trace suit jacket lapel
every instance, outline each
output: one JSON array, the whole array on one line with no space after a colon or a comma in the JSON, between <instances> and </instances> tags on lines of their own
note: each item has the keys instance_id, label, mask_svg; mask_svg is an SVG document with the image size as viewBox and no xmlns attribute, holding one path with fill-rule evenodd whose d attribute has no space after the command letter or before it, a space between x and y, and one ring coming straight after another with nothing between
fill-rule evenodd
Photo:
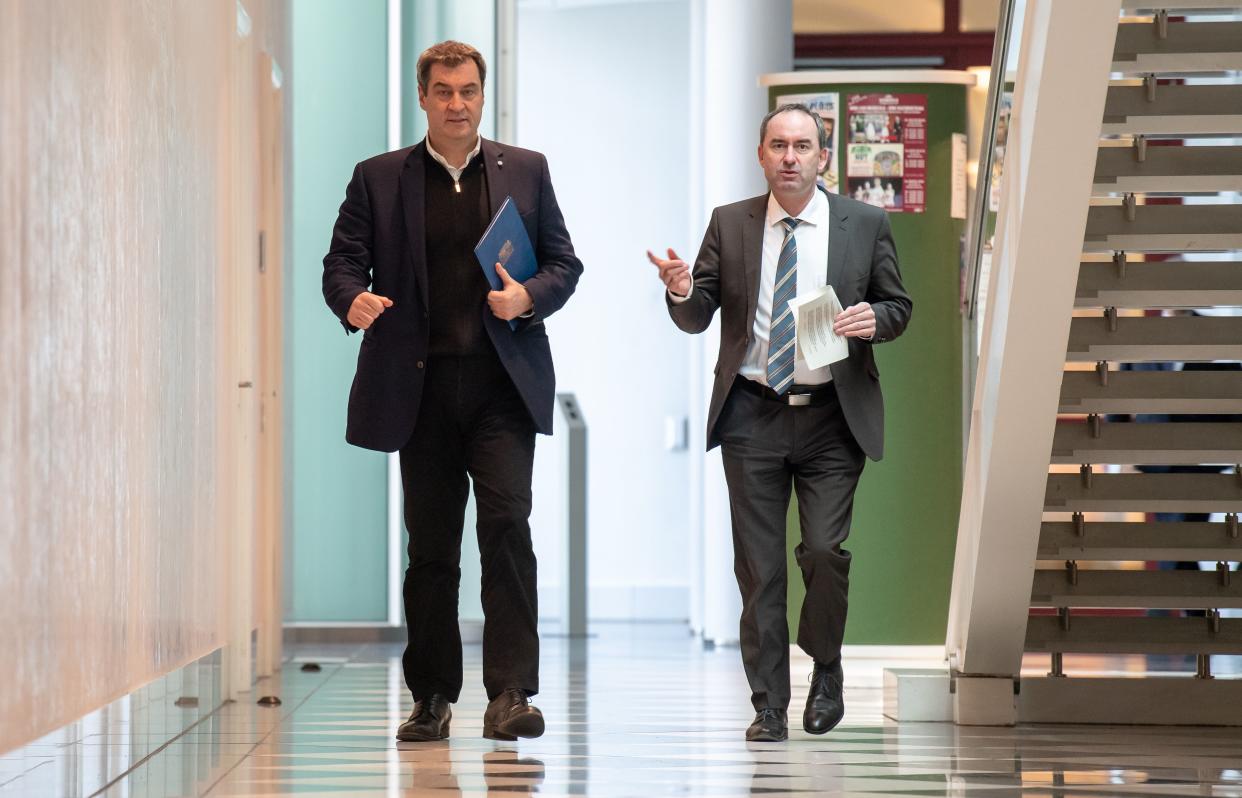
<instances>
[{"instance_id":1,"label":"suit jacket lapel","mask_svg":"<svg viewBox=\"0 0 1242 798\"><path fill-rule=\"evenodd\" d=\"M748 210L748 217L742 227L742 255L745 272L745 282L747 293L747 320L746 333L750 331L753 326L757 308L757 303L762 275L762 259L768 197L764 195L755 199Z\"/></svg>"},{"instance_id":2,"label":"suit jacket lapel","mask_svg":"<svg viewBox=\"0 0 1242 798\"><path fill-rule=\"evenodd\" d=\"M408 244L412 268L424 308L429 307L425 236L425 143L420 143L413 148L406 159L400 179L400 184Z\"/></svg>"},{"instance_id":3,"label":"suit jacket lapel","mask_svg":"<svg viewBox=\"0 0 1242 798\"><path fill-rule=\"evenodd\" d=\"M484 160L490 211L489 221L494 218L504 200L509 194L507 175L504 168L504 147L497 142L484 139L482 143L481 154Z\"/></svg>"},{"instance_id":4,"label":"suit jacket lapel","mask_svg":"<svg viewBox=\"0 0 1242 798\"><path fill-rule=\"evenodd\" d=\"M844 274L844 269L850 240L848 220L848 214L841 206L840 198L835 195L825 192L829 204L830 214L830 228L826 278L827 284L833 286L835 290L839 288Z\"/></svg>"}]
</instances>

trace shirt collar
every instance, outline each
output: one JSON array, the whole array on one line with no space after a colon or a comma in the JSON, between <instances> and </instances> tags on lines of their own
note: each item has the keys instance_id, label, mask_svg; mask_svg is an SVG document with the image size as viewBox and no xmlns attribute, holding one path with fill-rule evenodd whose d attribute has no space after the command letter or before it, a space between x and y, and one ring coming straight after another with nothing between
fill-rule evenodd
<instances>
[{"instance_id":1,"label":"shirt collar","mask_svg":"<svg viewBox=\"0 0 1242 798\"><path fill-rule=\"evenodd\" d=\"M424 142L427 150L433 159L444 167L455 180L459 179L466 166L478 155L481 150L482 136L476 136L476 143L466 159L462 167L456 167L451 165L446 158L434 149L430 142L429 137L425 137Z\"/></svg>"},{"instance_id":2,"label":"shirt collar","mask_svg":"<svg viewBox=\"0 0 1242 798\"><path fill-rule=\"evenodd\" d=\"M829 207L827 199L822 190L816 188L810 201L797 217L802 223L818 227L826 225L829 214ZM789 216L776 199L773 194L769 193L768 198L766 221L769 227L776 225Z\"/></svg>"}]
</instances>

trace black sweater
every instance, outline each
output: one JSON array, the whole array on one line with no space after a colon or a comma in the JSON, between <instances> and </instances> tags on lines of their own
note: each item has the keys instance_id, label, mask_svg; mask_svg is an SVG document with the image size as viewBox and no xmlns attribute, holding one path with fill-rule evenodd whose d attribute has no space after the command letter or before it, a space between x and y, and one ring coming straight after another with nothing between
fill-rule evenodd
<instances>
[{"instance_id":1,"label":"black sweater","mask_svg":"<svg viewBox=\"0 0 1242 798\"><path fill-rule=\"evenodd\" d=\"M428 290L430 320L429 356L495 356L495 351L482 322L489 285L473 252L489 221L487 182L481 154L476 156L467 164L457 184L443 166L426 153L425 218Z\"/></svg>"}]
</instances>

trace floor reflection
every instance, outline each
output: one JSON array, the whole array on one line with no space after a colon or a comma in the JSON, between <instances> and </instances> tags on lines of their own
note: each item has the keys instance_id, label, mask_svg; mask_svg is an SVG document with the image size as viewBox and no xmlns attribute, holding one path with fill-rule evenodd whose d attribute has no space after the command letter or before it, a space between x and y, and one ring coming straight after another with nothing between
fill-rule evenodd
<instances>
[{"instance_id":1,"label":"floor reflection","mask_svg":"<svg viewBox=\"0 0 1242 798\"><path fill-rule=\"evenodd\" d=\"M886 722L881 715L881 668L885 661L874 657L847 659L847 717L841 728L821 738L794 729L787 744L746 744L742 736L751 714L736 648L706 650L678 626L605 626L587 642L547 636L544 641L543 693L536 698L549 727L542 739L505 743L482 739L483 695L478 646L467 649L466 691L454 709L453 738L434 744L396 743L392 732L412 708L402 686L398 646L302 646L293 650L297 659L253 694L279 694L284 705L265 709L246 699L211 711L219 664L206 663L192 676L172 678L0 760L0 797L93 795L157 798L168 796L472 796L481 795L702 796L937 795L950 796L1242 796L1242 730L1223 728L1032 726L1011 729ZM810 663L794 660L794 682L800 692ZM1095 664L1126 671L1133 663L1099 661ZM318 674L301 671L303 660L322 664ZM800 694L791 713L798 722Z\"/></svg>"}]
</instances>

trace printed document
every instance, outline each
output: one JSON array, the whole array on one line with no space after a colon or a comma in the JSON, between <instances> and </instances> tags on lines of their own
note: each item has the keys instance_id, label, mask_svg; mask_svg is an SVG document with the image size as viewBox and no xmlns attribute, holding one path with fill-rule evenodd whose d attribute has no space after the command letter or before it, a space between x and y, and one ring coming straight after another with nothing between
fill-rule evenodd
<instances>
[{"instance_id":1,"label":"printed document","mask_svg":"<svg viewBox=\"0 0 1242 798\"><path fill-rule=\"evenodd\" d=\"M827 285L808 295L795 298L788 303L794 316L798 351L808 367L814 369L845 359L849 353L847 339L833 332L833 321L843 309L831 285Z\"/></svg>"}]
</instances>

